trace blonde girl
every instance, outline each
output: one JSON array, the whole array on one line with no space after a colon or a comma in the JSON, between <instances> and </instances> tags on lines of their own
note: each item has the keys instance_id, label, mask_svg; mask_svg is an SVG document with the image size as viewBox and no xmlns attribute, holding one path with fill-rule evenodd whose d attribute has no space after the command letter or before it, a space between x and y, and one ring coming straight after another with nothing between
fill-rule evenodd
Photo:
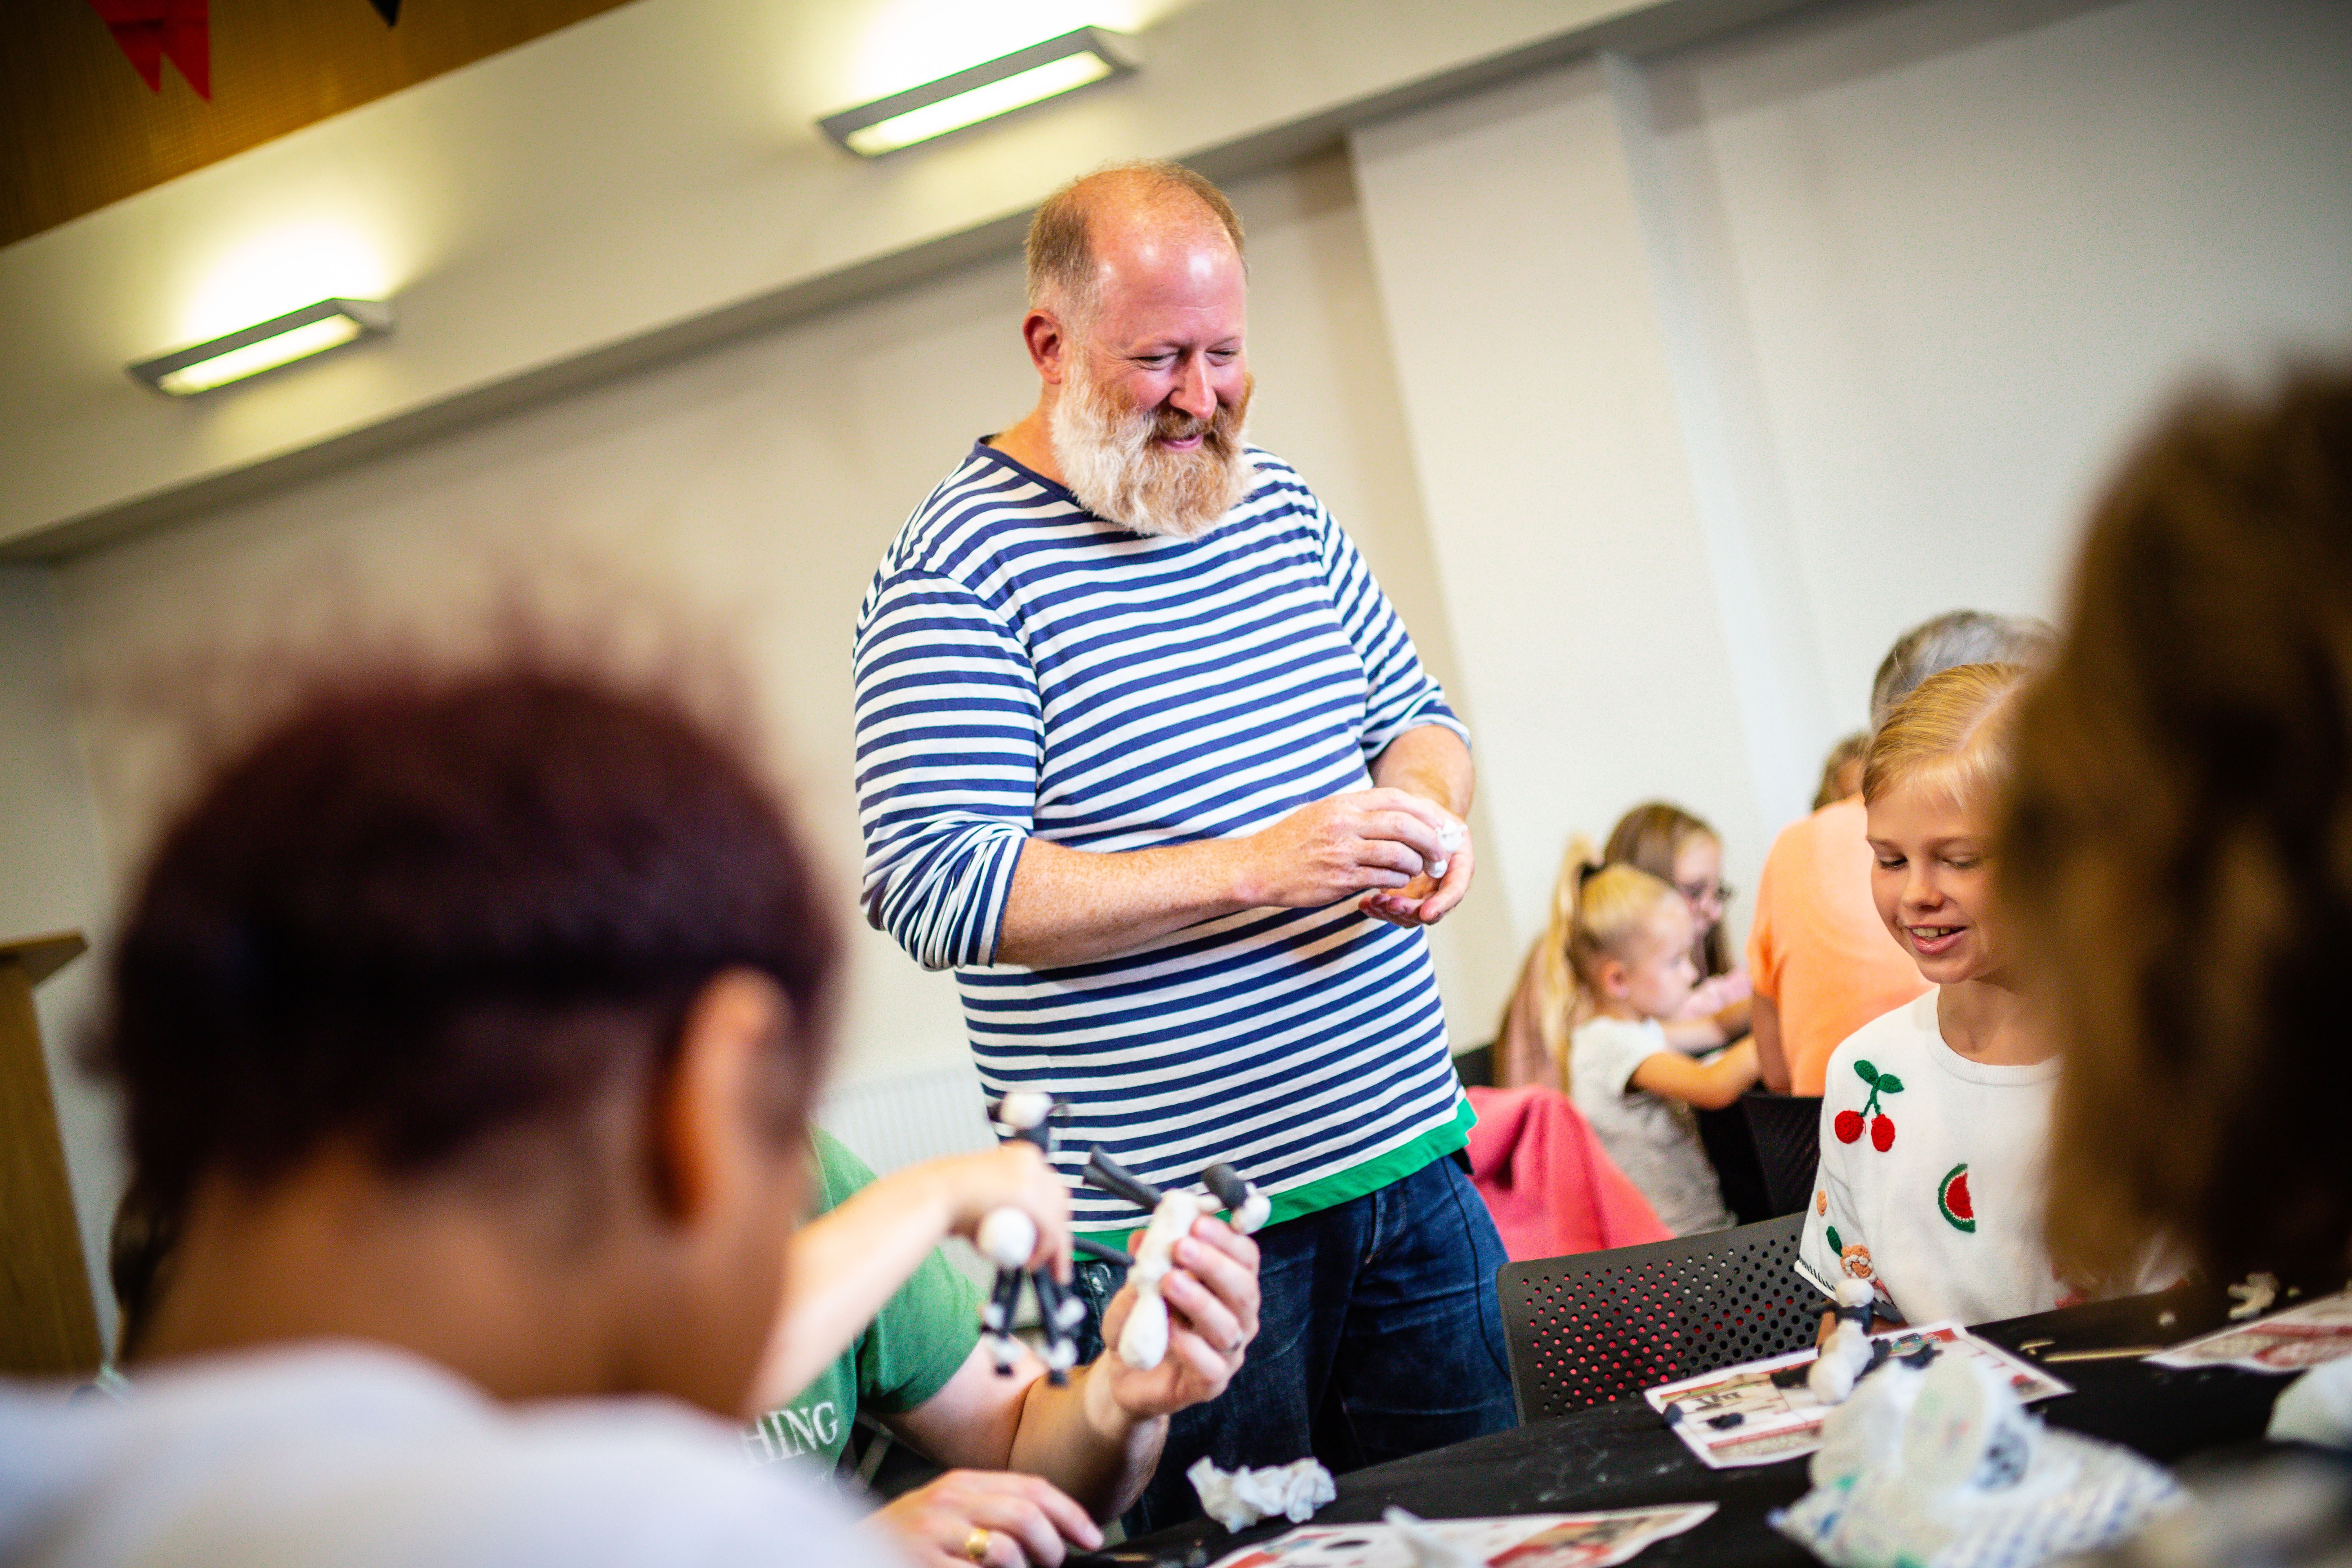
<instances>
[{"instance_id":1,"label":"blonde girl","mask_svg":"<svg viewBox=\"0 0 2352 1568\"><path fill-rule=\"evenodd\" d=\"M1989 1321L2051 1309L2062 1294L2041 1239L2041 1192L2053 1085L2058 1070L2053 1040L2017 982L2016 956L1993 907L1992 841L2009 774L2011 721L2028 678L2021 666L1972 663L1927 679L1885 721L1871 746L1864 779L1874 900L1883 922L1935 989L1864 1026L1837 1048L1827 1066L1818 1182L1801 1244L1798 1271L1826 1295L1846 1278L1871 1282L1889 1321Z\"/></svg>"},{"instance_id":2,"label":"blonde girl","mask_svg":"<svg viewBox=\"0 0 2352 1568\"><path fill-rule=\"evenodd\" d=\"M1559 949L1572 994L1567 1012L1579 1019L1565 1049L1566 1085L1572 1099L1624 1173L1639 1186L1663 1222L1678 1236L1733 1224L1691 1118L1691 1108L1727 1106L1757 1080L1758 1068L1753 1042L1744 1042L1703 1062L1671 1045L1660 1025L1685 1002L1698 977L1691 954L1695 922L1687 903L1671 885L1631 865L1593 866L1588 860L1571 880Z\"/></svg>"}]
</instances>

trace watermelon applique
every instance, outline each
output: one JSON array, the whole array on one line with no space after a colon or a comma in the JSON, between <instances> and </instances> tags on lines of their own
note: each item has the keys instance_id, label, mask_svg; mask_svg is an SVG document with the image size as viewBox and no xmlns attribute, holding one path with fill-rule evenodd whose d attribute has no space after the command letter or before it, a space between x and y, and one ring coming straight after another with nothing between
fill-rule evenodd
<instances>
[{"instance_id":1,"label":"watermelon applique","mask_svg":"<svg viewBox=\"0 0 2352 1568\"><path fill-rule=\"evenodd\" d=\"M1965 1233L1974 1233L1977 1227L1968 1177L1968 1167L1965 1162L1954 1166L1940 1181L1937 1194L1938 1208L1944 1218L1957 1229Z\"/></svg>"},{"instance_id":2,"label":"watermelon applique","mask_svg":"<svg viewBox=\"0 0 2352 1568\"><path fill-rule=\"evenodd\" d=\"M1867 1122L1873 1146L1882 1153L1890 1150L1895 1136L1895 1125L1880 1109L1881 1095L1901 1093L1904 1087L1899 1077L1892 1073L1882 1073L1867 1059L1856 1059L1853 1064L1854 1072L1871 1090L1863 1109L1841 1110L1833 1120L1832 1131L1840 1142L1851 1144L1860 1140Z\"/></svg>"}]
</instances>

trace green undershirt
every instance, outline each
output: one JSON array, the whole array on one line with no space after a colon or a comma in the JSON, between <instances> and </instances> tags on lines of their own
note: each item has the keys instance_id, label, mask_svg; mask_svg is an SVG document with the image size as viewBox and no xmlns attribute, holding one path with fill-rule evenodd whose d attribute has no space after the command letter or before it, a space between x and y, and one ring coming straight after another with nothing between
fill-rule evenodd
<instances>
[{"instance_id":1,"label":"green undershirt","mask_svg":"<svg viewBox=\"0 0 2352 1568\"><path fill-rule=\"evenodd\" d=\"M1458 1096L1454 1119L1362 1163L1293 1189L1270 1194L1272 1208L1267 1224L1276 1224L1341 1205L1385 1186L1465 1147L1477 1117L1465 1094ZM1124 1236L1142 1226L1143 1216L1129 1224L1074 1227L1081 1233L1098 1237Z\"/></svg>"}]
</instances>

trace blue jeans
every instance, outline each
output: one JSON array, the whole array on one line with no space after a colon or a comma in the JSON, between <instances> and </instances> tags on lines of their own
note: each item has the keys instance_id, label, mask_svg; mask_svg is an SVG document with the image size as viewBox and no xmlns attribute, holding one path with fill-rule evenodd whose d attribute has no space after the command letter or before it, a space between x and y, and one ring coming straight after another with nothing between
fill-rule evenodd
<instances>
[{"instance_id":1,"label":"blue jeans","mask_svg":"<svg viewBox=\"0 0 2352 1568\"><path fill-rule=\"evenodd\" d=\"M1175 1415L1157 1473L1125 1521L1130 1536L1180 1522L1202 1511L1184 1470L1203 1453L1223 1468L1285 1464L1311 1453L1337 1473L1513 1426L1517 1420L1495 1280L1507 1258L1489 1214L1467 1176L1452 1158L1442 1158L1376 1192L1260 1232L1262 1324L1240 1370L1221 1398ZM1124 1279L1116 1265L1080 1263L1078 1285L1090 1309L1078 1346L1083 1359L1099 1351L1099 1314Z\"/></svg>"}]
</instances>

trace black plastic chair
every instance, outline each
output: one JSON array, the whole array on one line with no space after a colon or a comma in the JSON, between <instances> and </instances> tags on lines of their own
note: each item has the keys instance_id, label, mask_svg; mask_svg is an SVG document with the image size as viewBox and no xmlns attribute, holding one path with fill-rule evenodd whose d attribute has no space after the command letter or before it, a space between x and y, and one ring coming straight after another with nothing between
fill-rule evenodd
<instances>
[{"instance_id":1,"label":"black plastic chair","mask_svg":"<svg viewBox=\"0 0 2352 1568\"><path fill-rule=\"evenodd\" d=\"M1722 1109L1696 1110L1695 1121L1700 1142L1716 1173L1724 1205L1740 1225L1756 1224L1779 1215L1769 1200L1763 1169L1748 1119L1738 1101Z\"/></svg>"},{"instance_id":2,"label":"black plastic chair","mask_svg":"<svg viewBox=\"0 0 2352 1568\"><path fill-rule=\"evenodd\" d=\"M1801 1213L1811 1196L1819 1162L1819 1129L1822 1098L1749 1092L1739 1102L1748 1126L1771 1216Z\"/></svg>"},{"instance_id":3,"label":"black plastic chair","mask_svg":"<svg viewBox=\"0 0 2352 1568\"><path fill-rule=\"evenodd\" d=\"M1494 1087L1494 1042L1489 1042L1454 1055L1453 1063L1465 1087Z\"/></svg>"},{"instance_id":4,"label":"black plastic chair","mask_svg":"<svg viewBox=\"0 0 2352 1568\"><path fill-rule=\"evenodd\" d=\"M1791 1215L1760 1224L1658 1243L1507 1265L1496 1279L1521 1421L1566 1414L1688 1375L1810 1346L1816 1333L1819 1298L1793 1271L1801 1216Z\"/></svg>"}]
</instances>

